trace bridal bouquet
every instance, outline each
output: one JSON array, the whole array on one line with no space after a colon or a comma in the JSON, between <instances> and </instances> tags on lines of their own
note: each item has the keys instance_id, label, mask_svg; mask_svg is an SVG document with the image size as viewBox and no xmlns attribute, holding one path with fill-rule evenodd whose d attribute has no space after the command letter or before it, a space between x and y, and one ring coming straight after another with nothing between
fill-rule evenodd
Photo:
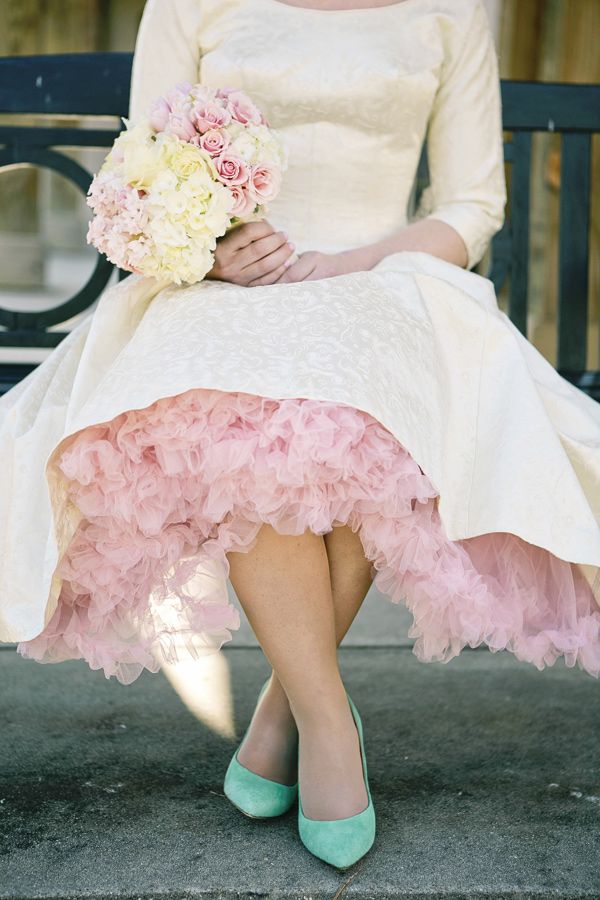
<instances>
[{"instance_id":1,"label":"bridal bouquet","mask_svg":"<svg viewBox=\"0 0 600 900\"><path fill-rule=\"evenodd\" d=\"M286 146L248 95L235 88L212 88L202 84L181 83L153 104L147 117L133 127L125 120L126 129L118 136L89 189L87 202L94 212L86 239L120 268L145 275L165 278L178 284L199 282L213 266L217 238L243 222L264 218L269 202L277 196L288 160Z\"/></svg>"}]
</instances>

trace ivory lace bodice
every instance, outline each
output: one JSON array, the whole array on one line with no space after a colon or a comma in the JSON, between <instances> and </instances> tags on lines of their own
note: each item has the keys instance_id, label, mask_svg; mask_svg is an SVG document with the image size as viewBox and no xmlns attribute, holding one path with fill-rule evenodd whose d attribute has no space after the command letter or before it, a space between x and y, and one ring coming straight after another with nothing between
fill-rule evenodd
<instances>
[{"instance_id":1,"label":"ivory lace bodice","mask_svg":"<svg viewBox=\"0 0 600 900\"><path fill-rule=\"evenodd\" d=\"M248 92L262 108L272 126L278 129L289 147L289 165L281 192L269 209L268 220L287 231L299 250L316 249L332 252L376 241L392 233L412 219L427 215L446 222L457 230L467 246L469 269L480 260L492 235L502 226L506 197L497 57L483 0L407 0L386 6L331 10L298 7L273 0L148 0L138 35L133 69L130 117L135 120L153 100L179 81L199 81L216 86L232 85ZM410 202L423 142L426 135L430 181L417 210L411 212Z\"/></svg>"}]
</instances>

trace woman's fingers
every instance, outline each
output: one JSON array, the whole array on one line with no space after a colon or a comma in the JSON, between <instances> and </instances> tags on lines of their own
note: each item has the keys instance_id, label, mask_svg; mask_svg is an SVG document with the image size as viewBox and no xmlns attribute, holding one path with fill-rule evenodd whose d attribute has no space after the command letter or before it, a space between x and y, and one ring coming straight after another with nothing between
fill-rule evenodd
<instances>
[{"instance_id":1,"label":"woman's fingers","mask_svg":"<svg viewBox=\"0 0 600 900\"><path fill-rule=\"evenodd\" d=\"M275 231L269 221L261 220L238 226L218 240L215 256L215 263L206 278L216 278L244 285L270 284L286 271L286 261L298 259L284 231Z\"/></svg>"},{"instance_id":2,"label":"woman's fingers","mask_svg":"<svg viewBox=\"0 0 600 900\"><path fill-rule=\"evenodd\" d=\"M284 263L267 275L247 283L248 288L262 285L272 284L276 282L283 273L287 270L288 266Z\"/></svg>"},{"instance_id":3,"label":"woman's fingers","mask_svg":"<svg viewBox=\"0 0 600 900\"><path fill-rule=\"evenodd\" d=\"M233 251L237 251L249 245L254 241L274 233L275 229L266 219L258 221L245 223L236 227L221 238L222 243L226 244L227 248Z\"/></svg>"},{"instance_id":4,"label":"woman's fingers","mask_svg":"<svg viewBox=\"0 0 600 900\"><path fill-rule=\"evenodd\" d=\"M288 259L294 255L295 251L285 240L282 245L267 255L256 260L242 269L241 274L245 284L255 283L259 280L271 275L275 270L280 268Z\"/></svg>"},{"instance_id":5,"label":"woman's fingers","mask_svg":"<svg viewBox=\"0 0 600 900\"><path fill-rule=\"evenodd\" d=\"M279 278L279 283L301 281L307 279L317 267L318 255L312 252L308 252L301 255L297 261L287 268L284 271Z\"/></svg>"},{"instance_id":6,"label":"woman's fingers","mask_svg":"<svg viewBox=\"0 0 600 900\"><path fill-rule=\"evenodd\" d=\"M283 231L278 231L257 239L250 244L238 250L236 256L236 266L245 274L244 269L277 250L281 247L286 244L287 236Z\"/></svg>"}]
</instances>

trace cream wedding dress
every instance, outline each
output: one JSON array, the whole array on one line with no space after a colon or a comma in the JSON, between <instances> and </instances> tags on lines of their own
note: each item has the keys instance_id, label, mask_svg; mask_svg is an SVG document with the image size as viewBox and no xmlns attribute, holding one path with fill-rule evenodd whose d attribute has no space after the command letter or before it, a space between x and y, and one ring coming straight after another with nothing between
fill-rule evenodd
<instances>
[{"instance_id":1,"label":"cream wedding dress","mask_svg":"<svg viewBox=\"0 0 600 900\"><path fill-rule=\"evenodd\" d=\"M359 532L379 588L413 612L414 653L422 660L448 662L466 645L508 650L541 669L561 658L598 678L600 662L600 405L563 379L499 309L491 281L422 251L389 254L370 270L317 280L249 288L212 280L186 287L165 286L136 274L104 292L95 308L39 366L0 400L0 562L0 640L17 642L22 655L47 663L78 657L126 683L165 660L220 647L240 622L227 594L227 550L248 550L266 520L283 533L324 532L343 522ZM491 237L502 225L506 200L497 60L482 0L406 0L388 6L337 11L291 6L277 0L148 0L135 49L131 118L178 81L237 86L249 92L289 145L290 166L267 218L296 242L297 250L339 251L379 240L405 225L418 160L427 129L431 183L416 214L447 222L464 238L470 268L481 259Z\"/></svg>"}]
</instances>

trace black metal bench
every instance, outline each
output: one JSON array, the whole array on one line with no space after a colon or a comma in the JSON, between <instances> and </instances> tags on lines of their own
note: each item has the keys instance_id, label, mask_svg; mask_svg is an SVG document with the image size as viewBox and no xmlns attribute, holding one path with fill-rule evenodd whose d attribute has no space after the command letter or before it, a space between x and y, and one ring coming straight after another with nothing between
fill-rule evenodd
<instances>
[{"instance_id":1,"label":"black metal bench","mask_svg":"<svg viewBox=\"0 0 600 900\"><path fill-rule=\"evenodd\" d=\"M503 125L513 138L504 143L505 160L510 166L510 193L505 224L492 240L488 275L498 294L506 282L508 287L508 314L516 326L527 336L530 181L532 134L538 130L561 133L561 174L558 297L558 323L557 368L560 374L600 401L600 370L587 370L588 280L591 188L591 136L600 130L600 86L501 80ZM0 113L25 114L127 116L132 53L97 53L5 58L0 59ZM60 151L61 147L110 147L118 131L69 127L24 127L0 125L0 168L17 162L52 168L73 181L85 194L92 175ZM0 347L54 348L69 332L47 330L90 308L108 282L114 267L101 255L89 280L73 297L44 312L11 311L0 307ZM38 363L1 363L0 368L0 394L6 391L34 368ZM426 146L417 173L417 192L427 181Z\"/></svg>"}]
</instances>

